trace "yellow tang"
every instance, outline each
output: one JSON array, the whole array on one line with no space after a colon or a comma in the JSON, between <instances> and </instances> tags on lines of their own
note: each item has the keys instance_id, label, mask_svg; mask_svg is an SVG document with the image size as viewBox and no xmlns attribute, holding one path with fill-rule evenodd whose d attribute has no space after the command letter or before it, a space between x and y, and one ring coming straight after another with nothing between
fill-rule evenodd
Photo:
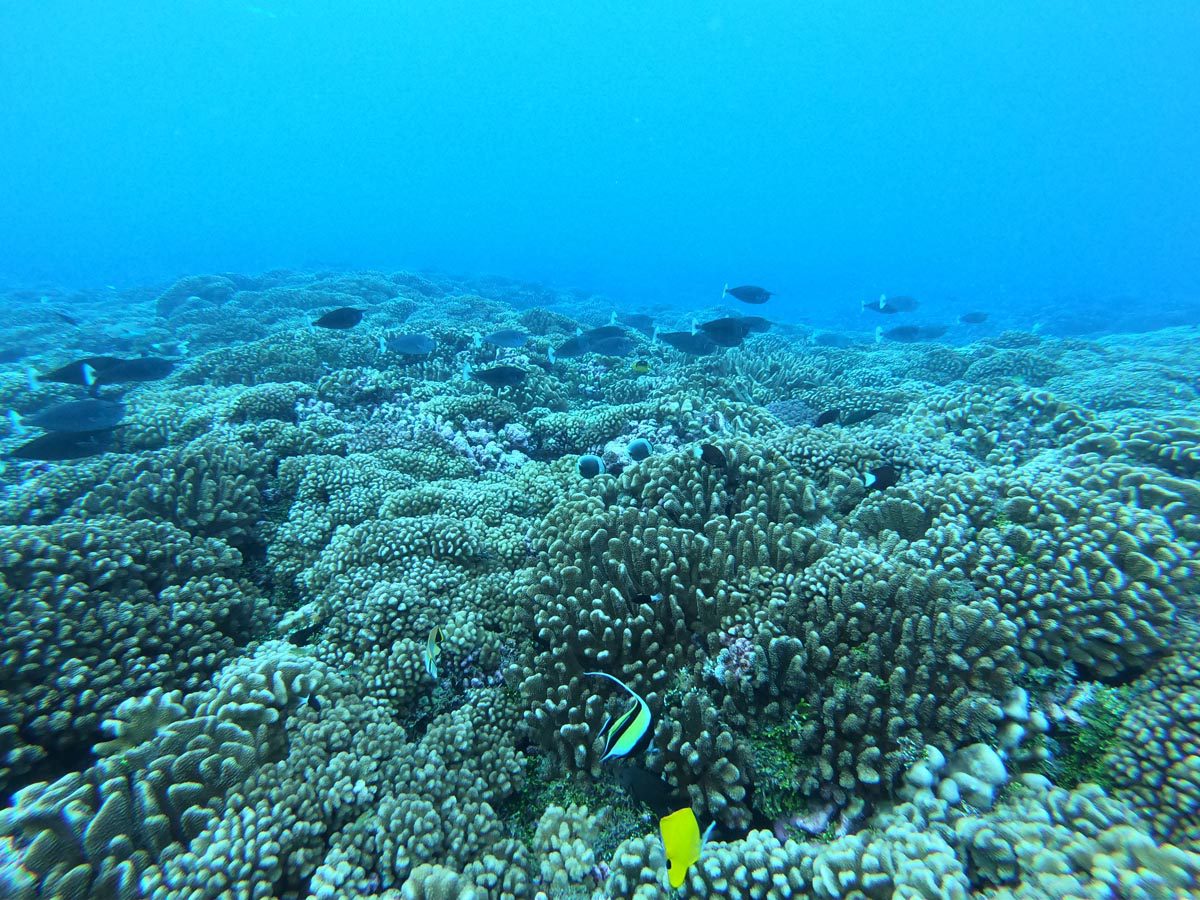
<instances>
[{"instance_id":1,"label":"yellow tang","mask_svg":"<svg viewBox=\"0 0 1200 900\"><path fill-rule=\"evenodd\" d=\"M667 862L669 882L672 888L679 888L685 883L688 869L700 859L702 841L698 822L691 808L684 808L668 815L660 820L660 829Z\"/></svg>"}]
</instances>

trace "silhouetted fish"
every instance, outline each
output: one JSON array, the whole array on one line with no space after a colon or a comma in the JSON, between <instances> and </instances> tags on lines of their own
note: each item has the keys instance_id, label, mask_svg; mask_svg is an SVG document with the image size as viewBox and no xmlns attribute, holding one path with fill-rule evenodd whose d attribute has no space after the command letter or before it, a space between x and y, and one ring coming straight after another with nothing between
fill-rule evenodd
<instances>
[{"instance_id":1,"label":"silhouetted fish","mask_svg":"<svg viewBox=\"0 0 1200 900\"><path fill-rule=\"evenodd\" d=\"M724 290L723 295L730 295L743 302L751 304L762 304L768 301L773 292L768 291L761 287L752 285L744 285L731 288L726 285Z\"/></svg>"},{"instance_id":2,"label":"silhouetted fish","mask_svg":"<svg viewBox=\"0 0 1200 900\"><path fill-rule=\"evenodd\" d=\"M38 375L37 378L42 381L77 385L90 387L96 384L100 374L123 362L118 358L107 356L94 356L80 359L66 364L47 373Z\"/></svg>"},{"instance_id":3,"label":"silhouetted fish","mask_svg":"<svg viewBox=\"0 0 1200 900\"><path fill-rule=\"evenodd\" d=\"M593 342L606 339L623 337L627 337L627 330L620 326L611 324L590 329L584 332L582 336L587 338L589 342Z\"/></svg>"},{"instance_id":4,"label":"silhouetted fish","mask_svg":"<svg viewBox=\"0 0 1200 900\"><path fill-rule=\"evenodd\" d=\"M724 347L737 347L744 341L751 329L749 324L739 317L726 317L703 323L699 323L696 327L718 345Z\"/></svg>"},{"instance_id":5,"label":"silhouetted fish","mask_svg":"<svg viewBox=\"0 0 1200 900\"><path fill-rule=\"evenodd\" d=\"M17 347L7 347L0 350L0 363L16 362L22 360L28 355L25 349Z\"/></svg>"},{"instance_id":6,"label":"silhouetted fish","mask_svg":"<svg viewBox=\"0 0 1200 900\"><path fill-rule=\"evenodd\" d=\"M837 422L841 415L841 411L835 408L822 412L815 417L814 421L814 425L819 427Z\"/></svg>"},{"instance_id":7,"label":"silhouetted fish","mask_svg":"<svg viewBox=\"0 0 1200 900\"><path fill-rule=\"evenodd\" d=\"M656 337L670 346L688 355L701 356L713 353L720 349L717 343L712 340L709 336L702 332L693 333L689 332L660 332Z\"/></svg>"},{"instance_id":8,"label":"silhouetted fish","mask_svg":"<svg viewBox=\"0 0 1200 900\"><path fill-rule=\"evenodd\" d=\"M654 324L654 320L651 316L640 314L631 314L618 316L620 322L648 336L653 335Z\"/></svg>"},{"instance_id":9,"label":"silhouetted fish","mask_svg":"<svg viewBox=\"0 0 1200 900\"><path fill-rule=\"evenodd\" d=\"M113 432L110 428L104 430L73 432L50 432L21 445L11 452L11 456L22 459L46 461L56 461L78 459L105 453L111 447Z\"/></svg>"},{"instance_id":10,"label":"silhouetted fish","mask_svg":"<svg viewBox=\"0 0 1200 900\"><path fill-rule=\"evenodd\" d=\"M897 484L899 477L899 472L896 467L890 464L884 464L866 473L863 477L864 486L869 489L881 490Z\"/></svg>"},{"instance_id":11,"label":"silhouetted fish","mask_svg":"<svg viewBox=\"0 0 1200 900\"><path fill-rule=\"evenodd\" d=\"M97 381L104 384L151 381L163 379L173 371L175 363L169 359L148 356L125 360L119 360L98 372Z\"/></svg>"},{"instance_id":12,"label":"silhouetted fish","mask_svg":"<svg viewBox=\"0 0 1200 900\"><path fill-rule=\"evenodd\" d=\"M892 341L906 343L928 340L933 340L944 335L948 330L946 326L901 326L884 331L881 327L876 330L876 342L886 339Z\"/></svg>"},{"instance_id":13,"label":"silhouetted fish","mask_svg":"<svg viewBox=\"0 0 1200 900\"><path fill-rule=\"evenodd\" d=\"M853 345L854 339L847 335L835 332L821 332L813 338L814 345L821 346L843 348L848 347Z\"/></svg>"},{"instance_id":14,"label":"silhouetted fish","mask_svg":"<svg viewBox=\"0 0 1200 900\"><path fill-rule=\"evenodd\" d=\"M572 358L581 356L589 352L589 341L586 336L581 334L569 339L562 344L550 351L551 361L560 358Z\"/></svg>"},{"instance_id":15,"label":"silhouetted fish","mask_svg":"<svg viewBox=\"0 0 1200 900\"><path fill-rule=\"evenodd\" d=\"M72 326L78 327L80 324L79 320L68 314L54 309L53 314L62 321Z\"/></svg>"},{"instance_id":16,"label":"silhouetted fish","mask_svg":"<svg viewBox=\"0 0 1200 900\"><path fill-rule=\"evenodd\" d=\"M529 336L527 332L517 329L503 329L484 335L481 341L501 348L515 349L524 346Z\"/></svg>"},{"instance_id":17,"label":"silhouetted fish","mask_svg":"<svg viewBox=\"0 0 1200 900\"><path fill-rule=\"evenodd\" d=\"M400 334L387 337L384 342L387 350L401 355L422 356L433 352L436 347L436 341L431 336L423 334Z\"/></svg>"},{"instance_id":18,"label":"silhouetted fish","mask_svg":"<svg viewBox=\"0 0 1200 900\"><path fill-rule=\"evenodd\" d=\"M123 403L97 399L86 399L57 404L28 417L22 417L22 423L54 432L87 432L111 429L120 423L125 413L125 407Z\"/></svg>"},{"instance_id":19,"label":"silhouetted fish","mask_svg":"<svg viewBox=\"0 0 1200 900\"><path fill-rule=\"evenodd\" d=\"M759 316L745 316L740 318L746 325L750 333L766 333L771 329L772 323L768 320Z\"/></svg>"},{"instance_id":20,"label":"silhouetted fish","mask_svg":"<svg viewBox=\"0 0 1200 900\"><path fill-rule=\"evenodd\" d=\"M353 327L361 322L363 318L363 311L348 307L340 307L324 314L313 322L314 326L330 329L347 329Z\"/></svg>"},{"instance_id":21,"label":"silhouetted fish","mask_svg":"<svg viewBox=\"0 0 1200 900\"><path fill-rule=\"evenodd\" d=\"M716 468L723 469L727 468L728 463L725 453L711 443L705 443L700 446L698 453L698 458L703 462Z\"/></svg>"},{"instance_id":22,"label":"silhouetted fish","mask_svg":"<svg viewBox=\"0 0 1200 900\"><path fill-rule=\"evenodd\" d=\"M632 340L624 336L618 336L589 341L589 352L595 353L606 356L627 356L635 352L636 346Z\"/></svg>"},{"instance_id":23,"label":"silhouetted fish","mask_svg":"<svg viewBox=\"0 0 1200 900\"><path fill-rule=\"evenodd\" d=\"M498 391L503 388L512 387L522 382L527 376L526 371L513 366L503 365L471 372L471 377L494 388Z\"/></svg>"},{"instance_id":24,"label":"silhouetted fish","mask_svg":"<svg viewBox=\"0 0 1200 900\"><path fill-rule=\"evenodd\" d=\"M626 763L616 770L615 776L617 781L629 794L635 800L643 804L657 817L663 817L683 802L681 793L675 790L660 777L632 763Z\"/></svg>"},{"instance_id":25,"label":"silhouetted fish","mask_svg":"<svg viewBox=\"0 0 1200 900\"><path fill-rule=\"evenodd\" d=\"M984 312L970 312L959 316L958 320L959 324L981 324L987 321L990 313Z\"/></svg>"},{"instance_id":26,"label":"silhouetted fish","mask_svg":"<svg viewBox=\"0 0 1200 900\"><path fill-rule=\"evenodd\" d=\"M886 314L893 314L912 311L919 307L918 300L910 296L898 296L889 298L885 295L881 295L878 300L873 302L865 301L861 304L863 309Z\"/></svg>"}]
</instances>

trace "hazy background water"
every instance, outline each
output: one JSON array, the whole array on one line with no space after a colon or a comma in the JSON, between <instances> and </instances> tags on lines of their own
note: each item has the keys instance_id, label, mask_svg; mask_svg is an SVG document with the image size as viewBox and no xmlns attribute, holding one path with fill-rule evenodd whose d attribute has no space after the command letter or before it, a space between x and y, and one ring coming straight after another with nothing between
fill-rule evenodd
<instances>
[{"instance_id":1,"label":"hazy background water","mask_svg":"<svg viewBox=\"0 0 1200 900\"><path fill-rule=\"evenodd\" d=\"M1200 3L1112 2L896 3L700 2L465 2L221 0L0 1L0 275L10 282L133 283L193 272L329 265L497 273L595 289L627 302L715 300L724 281L760 283L778 291L772 314L830 320L879 292L918 294L931 318L971 308L1055 318L1059 327L1102 320L1112 305L1149 322L1196 321L1200 248Z\"/></svg>"}]
</instances>

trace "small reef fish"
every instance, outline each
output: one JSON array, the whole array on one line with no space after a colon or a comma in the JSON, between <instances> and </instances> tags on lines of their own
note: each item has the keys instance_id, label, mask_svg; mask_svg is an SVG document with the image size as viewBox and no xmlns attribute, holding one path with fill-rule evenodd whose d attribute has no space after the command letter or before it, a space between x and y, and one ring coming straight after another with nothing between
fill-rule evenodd
<instances>
[{"instance_id":1,"label":"small reef fish","mask_svg":"<svg viewBox=\"0 0 1200 900\"><path fill-rule=\"evenodd\" d=\"M97 431L114 428L121 422L125 414L124 403L92 398L76 401L66 402L49 407L28 417L19 417L20 425L31 426L54 432L80 432Z\"/></svg>"},{"instance_id":2,"label":"small reef fish","mask_svg":"<svg viewBox=\"0 0 1200 900\"><path fill-rule=\"evenodd\" d=\"M987 321L990 313L977 311L963 314L958 317L958 324L981 324Z\"/></svg>"},{"instance_id":3,"label":"small reef fish","mask_svg":"<svg viewBox=\"0 0 1200 900\"><path fill-rule=\"evenodd\" d=\"M614 758L628 756L641 741L648 731L652 720L652 714L646 701L619 679L604 672L584 672L585 675L602 677L611 680L632 696L635 702L628 710L609 725L607 718L601 728L603 732L607 726L604 749L601 762Z\"/></svg>"},{"instance_id":4,"label":"small reef fish","mask_svg":"<svg viewBox=\"0 0 1200 900\"><path fill-rule=\"evenodd\" d=\"M624 788L634 801L644 804L658 819L665 817L682 802L686 802L679 791L674 789L660 777L633 763L627 762L617 767L615 775L617 783Z\"/></svg>"},{"instance_id":5,"label":"small reef fish","mask_svg":"<svg viewBox=\"0 0 1200 900\"><path fill-rule=\"evenodd\" d=\"M423 654L423 659L426 671L434 680L438 680L438 667L437 660L441 653L440 646L444 638L440 625L435 625L429 634Z\"/></svg>"},{"instance_id":6,"label":"small reef fish","mask_svg":"<svg viewBox=\"0 0 1200 900\"><path fill-rule=\"evenodd\" d=\"M689 806L669 814L660 820L660 830L667 862L668 879L672 888L679 888L685 883L688 871L692 865L699 861L704 845L710 837L715 827L715 821L709 825L702 837L696 816Z\"/></svg>"},{"instance_id":7,"label":"small reef fish","mask_svg":"<svg viewBox=\"0 0 1200 900\"><path fill-rule=\"evenodd\" d=\"M862 310L868 310L884 314L895 314L903 312L910 312L918 308L919 304L917 300L910 296L898 296L889 298L885 295L881 295L877 301L863 301Z\"/></svg>"},{"instance_id":8,"label":"small reef fish","mask_svg":"<svg viewBox=\"0 0 1200 900\"><path fill-rule=\"evenodd\" d=\"M516 329L501 329L482 336L482 342L498 347L509 349L515 349L525 346L530 334L522 330Z\"/></svg>"},{"instance_id":9,"label":"small reef fish","mask_svg":"<svg viewBox=\"0 0 1200 900\"><path fill-rule=\"evenodd\" d=\"M436 347L436 340L427 334L398 334L380 338L380 352L388 351L407 356L424 356L433 352Z\"/></svg>"},{"instance_id":10,"label":"small reef fish","mask_svg":"<svg viewBox=\"0 0 1200 900\"><path fill-rule=\"evenodd\" d=\"M102 429L93 431L71 432L50 432L17 447L10 454L13 458L43 461L58 461L80 459L105 453L112 445L113 429Z\"/></svg>"},{"instance_id":11,"label":"small reef fish","mask_svg":"<svg viewBox=\"0 0 1200 900\"><path fill-rule=\"evenodd\" d=\"M864 486L868 489L881 490L893 486L898 482L900 474L896 467L890 464L885 464L867 472L863 477Z\"/></svg>"},{"instance_id":12,"label":"small reef fish","mask_svg":"<svg viewBox=\"0 0 1200 900\"><path fill-rule=\"evenodd\" d=\"M643 438L634 438L627 446L626 451L632 460L639 462L649 457L653 453L653 448L650 442Z\"/></svg>"},{"instance_id":13,"label":"small reef fish","mask_svg":"<svg viewBox=\"0 0 1200 900\"><path fill-rule=\"evenodd\" d=\"M651 363L645 359L636 359L631 365L631 370L640 375L649 373L652 369Z\"/></svg>"},{"instance_id":14,"label":"small reef fish","mask_svg":"<svg viewBox=\"0 0 1200 900\"><path fill-rule=\"evenodd\" d=\"M728 461L725 453L711 443L704 443L700 447L696 452L697 458L702 462L715 468L724 469L728 467Z\"/></svg>"},{"instance_id":15,"label":"small reef fish","mask_svg":"<svg viewBox=\"0 0 1200 900\"><path fill-rule=\"evenodd\" d=\"M503 388L511 388L523 382L527 376L527 371L513 366L502 365L470 372L470 377L487 385L494 388L498 394Z\"/></svg>"},{"instance_id":16,"label":"small reef fish","mask_svg":"<svg viewBox=\"0 0 1200 900\"><path fill-rule=\"evenodd\" d=\"M723 291L722 297L729 295L743 302L751 304L762 304L767 302L773 294L762 287L751 285L744 285L731 288L726 284Z\"/></svg>"},{"instance_id":17,"label":"small reef fish","mask_svg":"<svg viewBox=\"0 0 1200 900\"><path fill-rule=\"evenodd\" d=\"M606 468L602 458L594 454L585 454L580 457L577 466L578 471L581 476L589 479L605 473Z\"/></svg>"},{"instance_id":18,"label":"small reef fish","mask_svg":"<svg viewBox=\"0 0 1200 900\"><path fill-rule=\"evenodd\" d=\"M353 327L361 322L364 314L362 310L349 307L340 307L324 314L313 322L313 326L329 329L347 329Z\"/></svg>"}]
</instances>

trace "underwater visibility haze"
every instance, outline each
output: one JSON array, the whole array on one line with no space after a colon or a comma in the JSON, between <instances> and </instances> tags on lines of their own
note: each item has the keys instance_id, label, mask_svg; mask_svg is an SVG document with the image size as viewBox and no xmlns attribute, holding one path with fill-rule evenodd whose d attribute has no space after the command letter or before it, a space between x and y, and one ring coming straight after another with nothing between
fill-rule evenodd
<instances>
[{"instance_id":1,"label":"underwater visibility haze","mask_svg":"<svg viewBox=\"0 0 1200 900\"><path fill-rule=\"evenodd\" d=\"M1200 6L1180 3L530 3L226 0L88 3L0 3L0 898L619 900L623 898L1144 898L1200 896L1200 128Z\"/></svg>"}]
</instances>

